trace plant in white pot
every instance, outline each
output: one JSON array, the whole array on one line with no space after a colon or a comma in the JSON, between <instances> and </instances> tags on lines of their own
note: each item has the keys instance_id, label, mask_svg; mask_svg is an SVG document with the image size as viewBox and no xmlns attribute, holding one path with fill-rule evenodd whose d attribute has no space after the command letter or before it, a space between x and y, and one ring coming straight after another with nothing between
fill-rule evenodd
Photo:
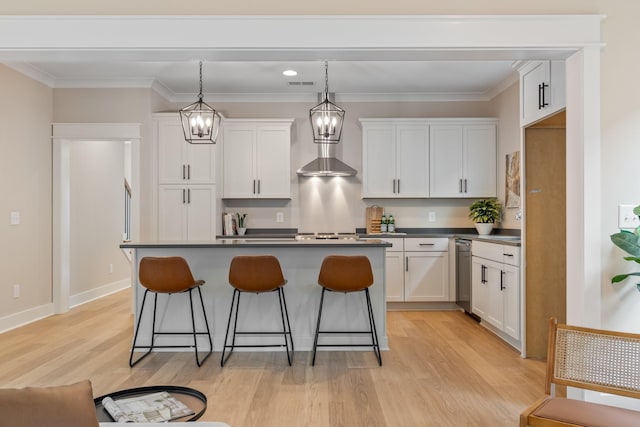
<instances>
[{"instance_id":1,"label":"plant in white pot","mask_svg":"<svg viewBox=\"0 0 640 427\"><path fill-rule=\"evenodd\" d=\"M482 199L472 203L469 209L469 218L472 219L479 235L487 235L491 233L494 223L500 220L502 207L500 203L497 199Z\"/></svg>"}]
</instances>

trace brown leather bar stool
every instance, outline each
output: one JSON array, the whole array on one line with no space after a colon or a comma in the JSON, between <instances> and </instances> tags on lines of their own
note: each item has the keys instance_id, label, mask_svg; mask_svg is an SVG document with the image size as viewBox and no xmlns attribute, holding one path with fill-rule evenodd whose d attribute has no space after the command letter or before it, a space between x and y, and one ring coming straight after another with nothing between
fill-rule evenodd
<instances>
[{"instance_id":1,"label":"brown leather bar stool","mask_svg":"<svg viewBox=\"0 0 640 427\"><path fill-rule=\"evenodd\" d=\"M316 331L314 341L312 365L315 365L317 347L372 347L380 366L382 365L382 361L370 297L368 288L373 284L373 275L369 259L365 256L347 256L331 255L324 258L319 275L318 283L322 288ZM370 327L368 331L321 331L320 327L325 291L346 293L357 292L365 292ZM319 334L371 334L372 344L318 344Z\"/></svg>"},{"instance_id":2,"label":"brown leather bar stool","mask_svg":"<svg viewBox=\"0 0 640 427\"><path fill-rule=\"evenodd\" d=\"M146 288L139 315L129 361L131 367L150 354L154 348L188 348L192 346L170 345L155 345L155 335L181 335L192 334L196 360L198 367L212 354L212 341L200 287L206 281L193 279L192 273L186 260L181 257L145 257L140 261L139 270L139 283ZM190 305L192 330L187 332L156 332L156 313L158 294L170 294L188 292ZM148 292L154 292L154 303L152 327L151 346L136 345L146 299ZM198 289L206 331L196 331L192 293L193 289ZM197 335L207 335L209 343L209 350L203 359L199 359L197 340ZM140 348L149 349L144 355L133 361L134 350Z\"/></svg>"},{"instance_id":3,"label":"brown leather bar stool","mask_svg":"<svg viewBox=\"0 0 640 427\"><path fill-rule=\"evenodd\" d=\"M232 259L229 271L229 282L234 288L221 360L221 366L223 366L236 347L286 347L287 357L290 367L294 348L283 286L288 282L284 278L279 261L276 257L267 255L260 256L237 256ZM256 332L242 331L237 331L237 326L240 298L242 292L255 293L278 292L283 332L270 332L260 331ZM271 335L282 334L284 338L284 344L263 345L239 345L235 344L236 335ZM235 302L235 316L233 328L233 335L231 345L227 344L233 311ZM229 353L225 359L225 349L230 349ZM291 346L289 351L289 341Z\"/></svg>"}]
</instances>

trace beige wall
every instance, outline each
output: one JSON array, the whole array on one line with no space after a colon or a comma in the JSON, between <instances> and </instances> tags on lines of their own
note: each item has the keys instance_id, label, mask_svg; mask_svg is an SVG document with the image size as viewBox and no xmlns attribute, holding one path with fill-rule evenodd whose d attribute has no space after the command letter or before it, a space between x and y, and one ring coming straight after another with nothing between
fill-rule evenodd
<instances>
[{"instance_id":1,"label":"beige wall","mask_svg":"<svg viewBox=\"0 0 640 427\"><path fill-rule=\"evenodd\" d=\"M70 217L71 225L70 248L71 273L70 278L70 297L128 278L130 274L130 265L118 246L121 242L124 229L124 192L123 188L124 170L124 143L108 141L76 141L71 144L70 157ZM108 271L111 263L112 271Z\"/></svg>"},{"instance_id":2,"label":"beige wall","mask_svg":"<svg viewBox=\"0 0 640 427\"><path fill-rule=\"evenodd\" d=\"M52 298L51 255L52 233L51 220L52 204L51 175L52 171L51 152L52 90L0 64L0 135L0 313L0 321L7 316L50 303ZM20 213L20 225L10 225L10 214L13 210ZM21 285L21 298L13 299L13 284Z\"/></svg>"},{"instance_id":3,"label":"beige wall","mask_svg":"<svg viewBox=\"0 0 640 427\"><path fill-rule=\"evenodd\" d=\"M497 160L497 191L498 197L504 205L506 203L505 198L505 185L506 155L521 150L521 132L519 124L519 83L515 83L502 92L492 100L492 106L494 109L492 115L498 118L499 122L497 136L498 141ZM505 208L503 212L503 219L501 224L501 228L512 229L521 229L521 221L516 219L516 215L520 209L516 208Z\"/></svg>"}]
</instances>

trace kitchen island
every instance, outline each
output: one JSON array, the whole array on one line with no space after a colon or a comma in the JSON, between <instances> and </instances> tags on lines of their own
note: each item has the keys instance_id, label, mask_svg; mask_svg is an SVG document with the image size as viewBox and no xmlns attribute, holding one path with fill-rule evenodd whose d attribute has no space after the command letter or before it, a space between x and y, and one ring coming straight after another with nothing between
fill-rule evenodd
<instances>
[{"instance_id":1,"label":"kitchen island","mask_svg":"<svg viewBox=\"0 0 640 427\"><path fill-rule=\"evenodd\" d=\"M287 284L284 289L291 325L292 335L296 351L308 351L312 349L321 291L317 281L322 260L328 255L364 255L370 259L375 283L369 289L381 349L389 349L386 329L385 248L392 244L376 239L346 240L302 240L275 238L239 238L199 242L153 242L123 243L121 247L135 250L132 267L134 327L141 322L138 344L147 346L150 342L152 308L148 301L142 319L138 319L144 289L138 282L138 265L144 256L181 256L187 260L195 278L205 280L202 291L214 345L214 352L222 350L233 290L228 281L229 266L233 257L240 255L273 255L279 259ZM365 299L361 293L348 294L330 294L325 299L322 321L322 330L368 330L368 318ZM281 331L281 323L277 293L242 294L238 330L260 330ZM189 302L187 293L158 298L157 331L190 330ZM283 340L278 336L238 336L237 344L274 344ZM370 338L361 334L329 336L331 342L347 344L367 343ZM190 345L192 336L160 336L156 338L157 345ZM198 347L204 349L208 347L204 338L199 336ZM196 310L197 327L203 325L203 321Z\"/></svg>"}]
</instances>

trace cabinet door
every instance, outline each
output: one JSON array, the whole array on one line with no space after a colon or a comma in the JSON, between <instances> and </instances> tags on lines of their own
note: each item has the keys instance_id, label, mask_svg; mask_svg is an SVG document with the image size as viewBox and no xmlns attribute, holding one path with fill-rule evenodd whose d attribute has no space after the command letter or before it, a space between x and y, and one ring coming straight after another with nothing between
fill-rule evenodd
<instances>
[{"instance_id":1,"label":"cabinet door","mask_svg":"<svg viewBox=\"0 0 640 427\"><path fill-rule=\"evenodd\" d=\"M395 197L395 169L396 161L395 138L394 129L392 125L377 125L363 127L363 178L362 193L363 197Z\"/></svg>"},{"instance_id":2,"label":"cabinet door","mask_svg":"<svg viewBox=\"0 0 640 427\"><path fill-rule=\"evenodd\" d=\"M464 171L463 182L464 197L496 197L496 129L494 125L470 125L464 127L463 167Z\"/></svg>"},{"instance_id":3,"label":"cabinet door","mask_svg":"<svg viewBox=\"0 0 640 427\"><path fill-rule=\"evenodd\" d=\"M188 184L211 184L215 183L215 159L216 145L212 144L192 144L186 143L183 138L184 148L186 150L187 168L186 175Z\"/></svg>"},{"instance_id":4,"label":"cabinet door","mask_svg":"<svg viewBox=\"0 0 640 427\"><path fill-rule=\"evenodd\" d=\"M471 301L472 305L472 313L473 313L484 319L487 315L489 303L489 284L486 273L486 267L483 259L473 256L472 259L472 297Z\"/></svg>"},{"instance_id":5,"label":"cabinet door","mask_svg":"<svg viewBox=\"0 0 640 427\"><path fill-rule=\"evenodd\" d=\"M216 235L215 228L215 203L216 197L214 185L199 185L197 186L191 186L187 188L187 240L193 241L214 240Z\"/></svg>"},{"instance_id":6,"label":"cabinet door","mask_svg":"<svg viewBox=\"0 0 640 427\"><path fill-rule=\"evenodd\" d=\"M185 186L171 185L160 185L158 193L158 239L162 241L173 240L185 240L187 237L187 227L186 204L187 192Z\"/></svg>"},{"instance_id":7,"label":"cabinet door","mask_svg":"<svg viewBox=\"0 0 640 427\"><path fill-rule=\"evenodd\" d=\"M521 71L520 83L521 97L521 125L526 125L543 117L546 113L542 103L541 89L540 84L549 85L549 61L538 61L528 64L526 68Z\"/></svg>"},{"instance_id":8,"label":"cabinet door","mask_svg":"<svg viewBox=\"0 0 640 427\"><path fill-rule=\"evenodd\" d=\"M257 183L254 175L255 165L254 167L256 132L255 127L251 126L225 126L223 132L224 136L223 145L223 198L252 198L256 195Z\"/></svg>"},{"instance_id":9,"label":"cabinet door","mask_svg":"<svg viewBox=\"0 0 640 427\"><path fill-rule=\"evenodd\" d=\"M504 329L504 277L502 273L502 264L487 260L484 260L484 264L486 268L485 274L488 280L489 294L489 301L485 320L501 331Z\"/></svg>"},{"instance_id":10,"label":"cabinet door","mask_svg":"<svg viewBox=\"0 0 640 427\"><path fill-rule=\"evenodd\" d=\"M519 267L503 264L504 306L504 318L503 331L518 341L520 338L520 280Z\"/></svg>"},{"instance_id":11,"label":"cabinet door","mask_svg":"<svg viewBox=\"0 0 640 427\"><path fill-rule=\"evenodd\" d=\"M430 125L430 155L429 159L430 169L430 197L461 197L463 194L463 184L462 180L463 170L463 127L458 125Z\"/></svg>"},{"instance_id":12,"label":"cabinet door","mask_svg":"<svg viewBox=\"0 0 640 427\"><path fill-rule=\"evenodd\" d=\"M396 135L396 197L429 197L429 139L426 125L396 125Z\"/></svg>"},{"instance_id":13,"label":"cabinet door","mask_svg":"<svg viewBox=\"0 0 640 427\"><path fill-rule=\"evenodd\" d=\"M185 147L186 143L178 115L175 120L169 118L157 119L156 124L156 132L158 155L158 180L159 184L173 184L182 183L186 180L187 174L187 160L185 157Z\"/></svg>"},{"instance_id":14,"label":"cabinet door","mask_svg":"<svg viewBox=\"0 0 640 427\"><path fill-rule=\"evenodd\" d=\"M290 160L290 127L274 126L262 126L257 129L256 156L256 177L257 181L256 196L262 198L291 198L290 185L291 181Z\"/></svg>"},{"instance_id":15,"label":"cabinet door","mask_svg":"<svg viewBox=\"0 0 640 427\"><path fill-rule=\"evenodd\" d=\"M386 280L386 301L391 302L400 302L404 301L404 252L386 252L386 272L385 276Z\"/></svg>"},{"instance_id":16,"label":"cabinet door","mask_svg":"<svg viewBox=\"0 0 640 427\"><path fill-rule=\"evenodd\" d=\"M449 272L447 252L405 252L406 261L405 272L405 301L449 301L449 283L448 276Z\"/></svg>"}]
</instances>

